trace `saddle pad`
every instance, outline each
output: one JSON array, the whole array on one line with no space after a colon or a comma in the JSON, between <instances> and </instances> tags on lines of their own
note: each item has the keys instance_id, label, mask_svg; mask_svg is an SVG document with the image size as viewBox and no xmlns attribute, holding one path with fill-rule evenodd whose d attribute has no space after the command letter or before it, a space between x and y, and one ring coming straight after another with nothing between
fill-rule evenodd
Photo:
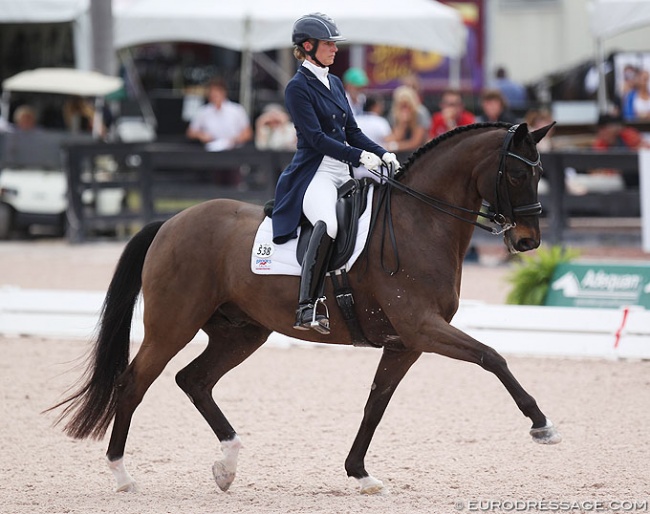
<instances>
[{"instance_id":1,"label":"saddle pad","mask_svg":"<svg viewBox=\"0 0 650 514\"><path fill-rule=\"evenodd\" d=\"M296 249L299 238L294 238L283 244L277 245L272 242L272 221L270 217L265 217L257 230L251 254L251 269L253 273L261 275L290 275L301 276L301 267L296 258ZM353 253L350 259L343 268L348 272L364 248L368 235L372 210L373 187L368 187L367 206L359 219L358 233Z\"/></svg>"}]
</instances>

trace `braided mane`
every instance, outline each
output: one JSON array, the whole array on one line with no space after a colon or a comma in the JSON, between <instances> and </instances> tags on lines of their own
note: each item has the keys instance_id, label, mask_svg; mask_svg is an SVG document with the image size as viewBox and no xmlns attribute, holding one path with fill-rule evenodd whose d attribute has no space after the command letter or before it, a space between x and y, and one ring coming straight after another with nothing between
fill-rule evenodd
<instances>
[{"instance_id":1,"label":"braided mane","mask_svg":"<svg viewBox=\"0 0 650 514\"><path fill-rule=\"evenodd\" d=\"M421 146L416 150L414 152L400 170L400 175L408 170L417 159L442 142L459 134L472 130L486 128L510 128L513 124L502 122L481 122L483 123L478 123L467 125L457 127L429 141Z\"/></svg>"}]
</instances>

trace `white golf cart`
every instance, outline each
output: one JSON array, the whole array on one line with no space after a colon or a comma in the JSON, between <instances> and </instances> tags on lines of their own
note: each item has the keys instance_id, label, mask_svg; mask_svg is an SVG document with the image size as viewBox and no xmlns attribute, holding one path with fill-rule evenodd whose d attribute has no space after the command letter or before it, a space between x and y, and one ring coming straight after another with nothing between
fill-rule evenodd
<instances>
[{"instance_id":1,"label":"white golf cart","mask_svg":"<svg viewBox=\"0 0 650 514\"><path fill-rule=\"evenodd\" d=\"M61 235L65 234L67 201L67 177L62 161L61 145L83 140L83 136L60 131L39 130L22 133L12 130L0 134L0 240L7 239L13 232L37 226L45 227ZM2 82L2 119L8 122L10 94L14 92L70 95L95 98L95 118L93 135L85 134L85 140L91 140L99 135L94 127L102 127L103 97L124 87L122 79L93 72L67 68L41 68L20 73ZM103 208L119 213L123 196L111 190L99 192L112 202L102 201ZM100 201L89 197L88 201Z\"/></svg>"}]
</instances>

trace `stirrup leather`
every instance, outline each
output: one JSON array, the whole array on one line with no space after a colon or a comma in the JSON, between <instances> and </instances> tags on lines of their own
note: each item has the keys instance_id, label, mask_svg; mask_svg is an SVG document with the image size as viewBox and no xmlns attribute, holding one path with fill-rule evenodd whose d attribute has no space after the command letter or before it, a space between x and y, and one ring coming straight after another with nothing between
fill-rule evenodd
<instances>
[{"instance_id":1,"label":"stirrup leather","mask_svg":"<svg viewBox=\"0 0 650 514\"><path fill-rule=\"evenodd\" d=\"M320 333L325 335L330 333L329 316L329 311L325 302L326 298L324 296L317 299L313 304L300 305L296 313L296 321L293 327L298 330L307 330L312 329ZM318 314L318 305L322 305L325 310L325 314Z\"/></svg>"}]
</instances>

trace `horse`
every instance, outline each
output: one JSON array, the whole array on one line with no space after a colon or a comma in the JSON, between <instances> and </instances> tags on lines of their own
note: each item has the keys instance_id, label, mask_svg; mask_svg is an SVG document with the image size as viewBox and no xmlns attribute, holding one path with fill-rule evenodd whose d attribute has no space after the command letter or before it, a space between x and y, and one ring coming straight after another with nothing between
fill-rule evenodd
<instances>
[{"instance_id":1,"label":"horse","mask_svg":"<svg viewBox=\"0 0 650 514\"><path fill-rule=\"evenodd\" d=\"M553 125L531 132L525 124L483 123L456 128L418 148L395 175L385 175L372 200L373 221L362 256L348 272L360 328L368 341L381 349L381 356L359 429L344 464L348 476L357 479L361 494L385 492L384 484L365 470L365 458L371 440L398 384L424 351L477 364L498 377L524 415L532 421L531 436L538 443L553 444L562 440L559 432L509 370L505 359L497 352L449 324L459 306L462 263L476 224L502 236L510 253L533 250L540 244L538 184L542 170L537 144ZM214 199L192 206L167 220L149 223L126 244L107 291L98 324L98 332L83 379L74 392L49 410L62 408L56 423L66 421L63 431L73 438L102 438L113 421L106 457L119 491L136 491L136 483L124 466L123 457L132 417L144 394L172 358L202 330L209 336L203 352L174 377L218 438L223 455L213 465L212 472L218 488L226 492L235 478L241 440L211 395L218 381L262 346L272 331L292 336L298 288L298 276L258 276L251 271L250 258L256 230L265 216L263 207L229 199ZM300 332L301 339L328 344L350 345L355 342L339 309L330 308L331 333ZM135 357L129 362L132 313L140 293L144 299L144 339ZM331 299L333 285L328 282L324 295ZM487 217L492 224L477 223L479 216Z\"/></svg>"}]
</instances>

